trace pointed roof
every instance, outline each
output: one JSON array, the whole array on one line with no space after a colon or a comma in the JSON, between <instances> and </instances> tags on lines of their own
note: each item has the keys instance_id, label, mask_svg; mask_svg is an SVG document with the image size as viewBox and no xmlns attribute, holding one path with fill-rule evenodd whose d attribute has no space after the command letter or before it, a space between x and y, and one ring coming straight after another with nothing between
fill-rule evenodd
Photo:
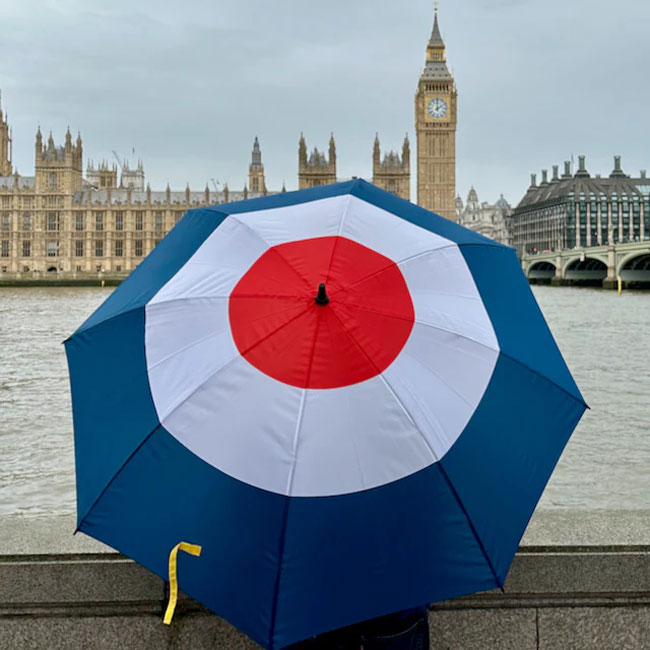
<instances>
[{"instance_id":1,"label":"pointed roof","mask_svg":"<svg viewBox=\"0 0 650 650\"><path fill-rule=\"evenodd\" d=\"M435 12L434 24L429 42L429 46L440 47L444 47L444 42L441 35L438 22L438 17L437 6Z\"/></svg>"}]
</instances>

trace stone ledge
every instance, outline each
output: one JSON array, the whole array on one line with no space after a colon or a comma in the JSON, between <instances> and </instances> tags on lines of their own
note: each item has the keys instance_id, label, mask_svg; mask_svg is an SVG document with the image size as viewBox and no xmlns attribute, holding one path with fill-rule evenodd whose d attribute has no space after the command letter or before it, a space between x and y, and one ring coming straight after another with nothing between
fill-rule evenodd
<instances>
[{"instance_id":1,"label":"stone ledge","mask_svg":"<svg viewBox=\"0 0 650 650\"><path fill-rule=\"evenodd\" d=\"M643 648L650 619L650 519L649 512L543 513L536 514L515 558L503 591L495 590L435 604L430 613L432 648L475 650L501 649L524 650ZM74 525L72 517L37 519L5 517L0 532L0 650L30 649L163 650L204 649L252 650L258 646L187 597L181 598L171 629L160 623L166 602L164 581L105 546L82 535L71 536Z\"/></svg>"}]
</instances>

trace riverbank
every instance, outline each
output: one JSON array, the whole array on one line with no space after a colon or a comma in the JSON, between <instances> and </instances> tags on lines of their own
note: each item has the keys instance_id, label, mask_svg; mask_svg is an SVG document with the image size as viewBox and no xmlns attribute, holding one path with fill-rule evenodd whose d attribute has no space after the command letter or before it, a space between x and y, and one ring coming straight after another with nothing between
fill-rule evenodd
<instances>
[{"instance_id":1,"label":"riverbank","mask_svg":"<svg viewBox=\"0 0 650 650\"><path fill-rule=\"evenodd\" d=\"M453 650L567 650L623 648L631 650L647 648L647 630L650 625L650 511L538 511L533 518L514 561L503 591L492 591L433 605L430 615L432 647ZM33 648L119 650L185 650L254 650L258 646L190 599L182 597L171 628L161 623L165 599L163 581L105 546L81 534L73 537L74 519L70 516L31 518L9 516L0 520L0 649Z\"/></svg>"},{"instance_id":2,"label":"riverbank","mask_svg":"<svg viewBox=\"0 0 650 650\"><path fill-rule=\"evenodd\" d=\"M103 272L90 273L74 272L37 272L15 273L4 272L0 276L0 287L67 287L118 286L129 274L125 272L113 272L109 273Z\"/></svg>"}]
</instances>

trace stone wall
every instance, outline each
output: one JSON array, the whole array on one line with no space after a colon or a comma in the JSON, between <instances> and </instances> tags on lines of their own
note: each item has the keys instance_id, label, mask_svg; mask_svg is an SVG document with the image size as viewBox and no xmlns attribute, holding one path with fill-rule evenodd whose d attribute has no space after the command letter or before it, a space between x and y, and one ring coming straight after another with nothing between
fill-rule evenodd
<instances>
[{"instance_id":1,"label":"stone wall","mask_svg":"<svg viewBox=\"0 0 650 650\"><path fill-rule=\"evenodd\" d=\"M570 650L642 649L650 646L650 512L542 513L536 515L517 554L504 589L436 604L430 614L432 649L459 650ZM161 621L165 603L165 587L163 581L106 547L80 534L72 538L73 522L69 517L34 519L4 517L0 534L0 649L195 650L251 650L258 647L227 624L186 598L181 598L172 626L164 626Z\"/></svg>"}]
</instances>

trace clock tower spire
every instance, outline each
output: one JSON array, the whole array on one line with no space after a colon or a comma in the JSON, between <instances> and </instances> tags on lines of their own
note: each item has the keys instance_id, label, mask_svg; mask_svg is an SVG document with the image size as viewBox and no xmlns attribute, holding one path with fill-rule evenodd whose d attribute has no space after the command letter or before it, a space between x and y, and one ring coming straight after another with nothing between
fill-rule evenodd
<instances>
[{"instance_id":1,"label":"clock tower spire","mask_svg":"<svg viewBox=\"0 0 650 650\"><path fill-rule=\"evenodd\" d=\"M419 205L455 222L455 139L457 120L457 95L454 79L447 68L445 46L440 30L436 3L433 28L427 45L425 65L419 79L415 100L415 122L417 141L417 201Z\"/></svg>"}]
</instances>

